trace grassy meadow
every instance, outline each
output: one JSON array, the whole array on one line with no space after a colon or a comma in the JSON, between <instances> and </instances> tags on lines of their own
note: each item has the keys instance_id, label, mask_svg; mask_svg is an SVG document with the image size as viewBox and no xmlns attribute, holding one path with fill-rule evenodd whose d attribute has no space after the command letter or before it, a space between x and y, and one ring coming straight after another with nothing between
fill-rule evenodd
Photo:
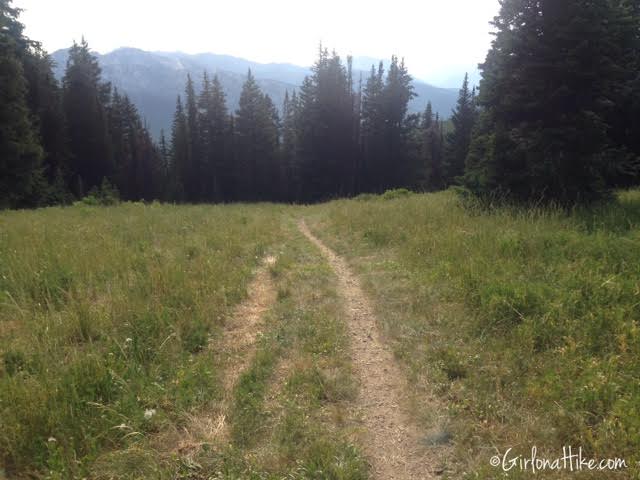
<instances>
[{"instance_id":1,"label":"grassy meadow","mask_svg":"<svg viewBox=\"0 0 640 480\"><path fill-rule=\"evenodd\" d=\"M0 477L65 479L72 478L229 478L320 478L316 472L336 470L335 478L365 479L366 465L339 426L328 428L342 417L341 402L355 391L344 356L345 342L328 266L310 249L279 206L186 206L123 204L111 207L78 205L74 207L0 213ZM251 367L243 373L232 395L230 440L210 445L202 432L213 415L221 412L224 370L233 368L220 347L225 322L235 306L245 298L253 271L267 252L279 260L270 270L278 289L278 300L269 312ZM192 447L181 452L187 430Z\"/></svg>"},{"instance_id":2,"label":"grassy meadow","mask_svg":"<svg viewBox=\"0 0 640 480\"><path fill-rule=\"evenodd\" d=\"M414 399L416 416L428 426L434 413L420 408L420 398L435 392L446 402L458 460L452 478L495 479L498 472L488 464L490 457L511 447L520 454L530 455L532 445L549 458L560 456L563 446L583 447L586 458L625 458L630 468L621 473L621 478L640 478L640 301L640 191L621 192L614 203L566 213L560 210L495 207L491 212L463 202L452 192L423 195L404 195L400 192L311 207L309 224L332 247L347 258L365 280L365 285L378 310L378 319L415 385ZM521 476L511 470L508 478L530 478L530 472ZM592 478L610 478L599 471ZM566 478L574 478L576 473L565 472Z\"/></svg>"},{"instance_id":3,"label":"grassy meadow","mask_svg":"<svg viewBox=\"0 0 640 480\"><path fill-rule=\"evenodd\" d=\"M349 262L362 279L383 331L414 386L409 396L415 418L427 431L436 418L445 417L456 453L442 478L493 479L499 473L489 465L490 457L511 447L525 454L534 446L554 457L564 445L583 446L588 457L623 457L633 466L615 478L639 478L640 444L640 191L621 192L616 202L568 213L558 210L497 207L489 211L462 201L453 193L366 196L306 207L269 205L182 206L130 203L107 207L84 205L0 214L0 478L95 479L368 479L371 473L360 447L361 433L352 409L359 385L352 371L342 302L334 274L320 254L297 230L295 221L303 216L314 233ZM267 253L277 259L268 272L278 296L267 312L248 365L230 394L224 392L224 377L235 365L223 347L225 326L236 305L246 299L253 274ZM207 434L207 426L223 412L229 425L229 438L217 439ZM421 408L424 396L437 396L443 412ZM511 471L509 478L530 478Z\"/></svg>"}]
</instances>

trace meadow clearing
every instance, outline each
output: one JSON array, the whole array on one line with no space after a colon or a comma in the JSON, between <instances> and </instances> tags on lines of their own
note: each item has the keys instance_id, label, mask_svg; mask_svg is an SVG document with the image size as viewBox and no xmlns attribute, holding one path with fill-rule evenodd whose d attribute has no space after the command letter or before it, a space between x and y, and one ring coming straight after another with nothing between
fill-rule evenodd
<instances>
[{"instance_id":1,"label":"meadow clearing","mask_svg":"<svg viewBox=\"0 0 640 480\"><path fill-rule=\"evenodd\" d=\"M0 213L0 477L64 479L357 479L378 478L395 460L376 449L396 440L372 433L386 411L365 401L378 384L369 378L403 377L389 385L389 401L403 413L389 425L407 427L424 464L424 473L397 467L397 478L493 479L502 474L488 463L491 456L512 447L525 455L533 446L552 457L565 445L584 448L587 458L623 457L630 466L615 478L640 478L640 240L640 191L620 192L615 203L572 211L505 208L481 209L448 192L433 194L390 193L310 206L258 205L185 206L127 203L106 207L82 205ZM607 478L610 472L545 472L547 478ZM392 352L387 367L363 364L370 351ZM371 322L362 339L352 325L363 319ZM531 472L513 470L508 478L530 478Z\"/></svg>"}]
</instances>

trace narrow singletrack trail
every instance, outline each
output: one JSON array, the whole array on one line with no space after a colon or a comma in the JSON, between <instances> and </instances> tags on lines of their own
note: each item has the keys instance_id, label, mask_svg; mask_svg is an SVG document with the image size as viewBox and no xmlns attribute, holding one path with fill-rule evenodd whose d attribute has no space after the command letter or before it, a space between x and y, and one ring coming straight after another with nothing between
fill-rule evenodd
<instances>
[{"instance_id":1,"label":"narrow singletrack trail","mask_svg":"<svg viewBox=\"0 0 640 480\"><path fill-rule=\"evenodd\" d=\"M390 349L384 344L378 331L375 316L372 308L360 285L358 278L352 273L345 261L311 233L304 220L299 220L298 228L324 255L338 278L339 291L345 302L346 322L350 336L352 363L360 384L360 389L356 404L357 413L364 425L364 435L362 447L372 468L372 478L379 480L418 480L435 478L433 453L421 442L424 436L411 421L402 406L408 391L407 382Z\"/></svg>"}]
</instances>

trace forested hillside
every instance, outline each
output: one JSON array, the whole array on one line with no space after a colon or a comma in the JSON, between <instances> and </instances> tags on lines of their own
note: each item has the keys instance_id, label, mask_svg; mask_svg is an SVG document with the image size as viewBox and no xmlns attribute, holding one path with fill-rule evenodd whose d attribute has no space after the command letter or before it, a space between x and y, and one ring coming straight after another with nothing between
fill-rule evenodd
<instances>
[{"instance_id":1,"label":"forested hillside","mask_svg":"<svg viewBox=\"0 0 640 480\"><path fill-rule=\"evenodd\" d=\"M193 55L177 52L151 52L133 48L120 48L109 53L103 54L94 53L102 70L103 78L128 95L144 117L154 138L158 140L161 130L170 130L176 95L183 93L187 75L200 79L205 70L212 76L217 74L227 96L228 107L232 110L237 109L241 91L248 69L252 71L260 88L272 98L280 111L285 93L300 86L305 76L310 75L310 68L281 63L263 64L231 56L206 53ZM445 118L449 117L456 100L457 88L440 88L415 79L412 83L417 94L409 104L409 111L413 113L423 112L428 101L432 102L434 110ZM356 83L361 75L367 75L371 65L377 65L380 60L366 57L354 57L353 77ZM54 74L59 81L64 75L69 54L69 49L54 51L51 56L55 63ZM459 85L465 73L456 76L455 85ZM198 81L195 86L198 94L201 86Z\"/></svg>"},{"instance_id":2,"label":"forested hillside","mask_svg":"<svg viewBox=\"0 0 640 480\"><path fill-rule=\"evenodd\" d=\"M283 201L309 202L401 187L431 191L457 185L478 196L528 202L555 201L568 205L606 198L614 187L637 184L640 149L637 117L640 111L639 6L628 0L571 1L562 4L506 0L494 22L496 37L481 70L483 77L478 92L465 78L450 123L445 124L429 102L421 113L411 113L409 105L416 94L412 79L402 59L395 56L386 64L375 65L356 81L351 60L323 47L303 83L286 91L281 103L264 92L251 70L246 73L235 110L219 75L188 76L183 93L177 97L171 131L162 132L157 143L129 97L104 81L99 64L85 40L71 48L62 81L56 82L51 59L37 43L27 38L10 1L1 0L3 82L0 204L5 207L29 207L68 202L98 188L111 195L114 187L125 200L154 199L177 202Z\"/></svg>"}]
</instances>

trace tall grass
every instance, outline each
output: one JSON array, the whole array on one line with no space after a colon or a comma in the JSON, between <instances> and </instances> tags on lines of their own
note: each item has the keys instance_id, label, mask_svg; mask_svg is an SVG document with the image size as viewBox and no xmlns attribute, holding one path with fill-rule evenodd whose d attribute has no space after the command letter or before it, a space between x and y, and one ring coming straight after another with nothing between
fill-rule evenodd
<instances>
[{"instance_id":1,"label":"tall grass","mask_svg":"<svg viewBox=\"0 0 640 480\"><path fill-rule=\"evenodd\" d=\"M234 480L238 478L273 479L307 479L362 480L368 477L368 466L353 441L353 415L350 411L356 390L348 357L348 338L342 316L342 305L336 290L336 279L320 253L290 223L291 237L277 252L278 261L271 271L278 290L277 300L269 315L252 364L242 375L235 390L230 419L232 430L232 446L208 471L219 472L214 478ZM200 464L206 464L207 454L203 453L198 460Z\"/></svg>"},{"instance_id":2,"label":"tall grass","mask_svg":"<svg viewBox=\"0 0 640 480\"><path fill-rule=\"evenodd\" d=\"M251 271L265 251L282 238L280 207L270 206L179 207L163 205L123 204L117 207L103 208L80 205L68 208L52 208L29 212L4 212L0 214L0 458L8 475L24 477L46 471L50 478L83 478L108 452L134 448L146 438L169 424L180 425L186 413L221 399L219 375L213 355L220 328L232 306L244 298Z\"/></svg>"},{"instance_id":3,"label":"tall grass","mask_svg":"<svg viewBox=\"0 0 640 480\"><path fill-rule=\"evenodd\" d=\"M459 471L475 472L473 478L495 478L496 472L487 465L496 448L519 447L525 451L533 445L555 452L564 445L582 446L592 457L625 457L630 465L640 459L640 236L640 191L621 192L615 202L576 210L497 208L489 211L464 205L452 192L411 196L388 201L378 198L361 201L339 201L309 209L317 232L358 266L377 305L383 325L414 378L427 391L437 390L448 403L464 464Z\"/></svg>"}]
</instances>

